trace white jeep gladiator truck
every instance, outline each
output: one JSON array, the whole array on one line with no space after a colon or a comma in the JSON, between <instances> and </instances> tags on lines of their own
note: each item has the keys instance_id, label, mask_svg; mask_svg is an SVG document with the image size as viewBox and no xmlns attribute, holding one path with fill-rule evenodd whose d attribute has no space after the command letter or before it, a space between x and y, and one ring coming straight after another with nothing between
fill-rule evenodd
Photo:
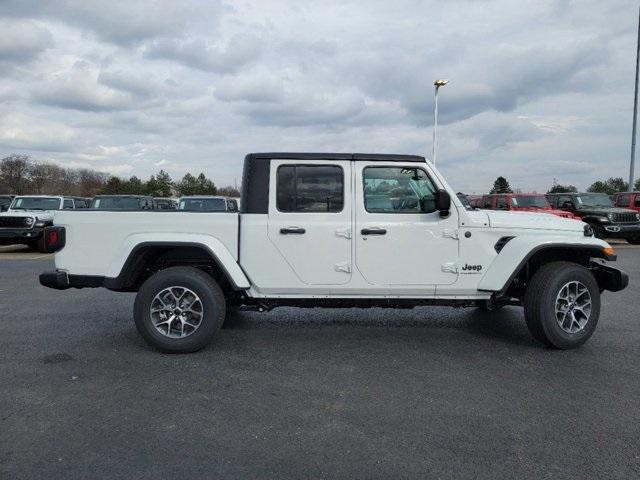
<instances>
[{"instance_id":1,"label":"white jeep gladiator truck","mask_svg":"<svg viewBox=\"0 0 640 480\"><path fill-rule=\"evenodd\" d=\"M147 342L164 352L193 352L209 344L231 309L269 310L279 306L316 307L407 307L426 305L477 307L490 310L506 305L523 305L526 322L533 336L548 346L564 349L582 345L593 333L599 320L601 291L619 291L627 286L629 276L607 263L615 259L615 252L605 241L595 238L590 227L583 222L546 214L473 210L463 205L435 167L418 156L365 154L268 153L248 155L245 159L240 212L163 212L57 211L53 226L44 231L46 248L55 252L56 270L40 275L41 284L56 289L95 287L137 292L133 313L137 329Z\"/></svg>"}]
</instances>

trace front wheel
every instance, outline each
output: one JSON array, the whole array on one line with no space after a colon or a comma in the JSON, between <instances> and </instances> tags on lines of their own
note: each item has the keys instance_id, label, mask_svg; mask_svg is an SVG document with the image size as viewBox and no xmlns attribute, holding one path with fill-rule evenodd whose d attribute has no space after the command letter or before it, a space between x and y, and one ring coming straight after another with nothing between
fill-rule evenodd
<instances>
[{"instance_id":1,"label":"front wheel","mask_svg":"<svg viewBox=\"0 0 640 480\"><path fill-rule=\"evenodd\" d=\"M631 244L636 245L640 244L640 236L636 236L628 239L626 240Z\"/></svg>"},{"instance_id":2,"label":"front wheel","mask_svg":"<svg viewBox=\"0 0 640 480\"><path fill-rule=\"evenodd\" d=\"M548 346L560 349L568 349L577 347L585 343L595 331L600 313L600 290L594 277L588 269L576 263L559 261L543 265L533 276L525 294L524 310L526 323L532 335L538 340Z\"/></svg>"},{"instance_id":3,"label":"front wheel","mask_svg":"<svg viewBox=\"0 0 640 480\"><path fill-rule=\"evenodd\" d=\"M134 318L137 329L143 338L152 346L166 353L188 353L197 351L208 345L224 321L226 309L224 294L213 278L204 272L192 267L171 267L156 273L144 282L137 295L134 306Z\"/></svg>"}]
</instances>

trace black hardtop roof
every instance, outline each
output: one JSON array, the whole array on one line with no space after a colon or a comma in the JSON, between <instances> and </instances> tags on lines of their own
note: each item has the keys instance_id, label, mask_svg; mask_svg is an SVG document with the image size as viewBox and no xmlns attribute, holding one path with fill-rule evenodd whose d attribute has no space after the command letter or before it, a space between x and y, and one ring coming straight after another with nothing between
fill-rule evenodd
<instances>
[{"instance_id":1,"label":"black hardtop roof","mask_svg":"<svg viewBox=\"0 0 640 480\"><path fill-rule=\"evenodd\" d=\"M411 162L425 162L425 157L416 155L384 154L344 153L329 153L289 152L266 152L264 153L251 153L246 156L253 159L263 159L267 160L276 159L315 160L343 160L366 161L388 161Z\"/></svg>"}]
</instances>

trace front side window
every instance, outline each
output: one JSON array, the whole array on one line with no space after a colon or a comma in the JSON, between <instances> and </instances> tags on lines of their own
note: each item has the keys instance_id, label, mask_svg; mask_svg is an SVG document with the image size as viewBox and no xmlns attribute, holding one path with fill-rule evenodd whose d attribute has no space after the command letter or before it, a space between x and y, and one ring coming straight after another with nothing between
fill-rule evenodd
<instances>
[{"instance_id":1,"label":"front side window","mask_svg":"<svg viewBox=\"0 0 640 480\"><path fill-rule=\"evenodd\" d=\"M484 199L483 208L488 209L492 209L493 207L493 198L491 197L485 197Z\"/></svg>"},{"instance_id":2,"label":"front side window","mask_svg":"<svg viewBox=\"0 0 640 480\"><path fill-rule=\"evenodd\" d=\"M371 213L430 213L436 211L435 198L436 187L423 169L418 168L398 167L366 167L363 172L365 209Z\"/></svg>"},{"instance_id":3,"label":"front side window","mask_svg":"<svg viewBox=\"0 0 640 480\"><path fill-rule=\"evenodd\" d=\"M502 209L506 210L507 208L507 202L505 197L499 197L497 198L496 207L498 209Z\"/></svg>"},{"instance_id":4,"label":"front side window","mask_svg":"<svg viewBox=\"0 0 640 480\"><path fill-rule=\"evenodd\" d=\"M281 165L277 171L277 183L276 187L277 205L278 210L282 212L308 212L312 213L327 212L339 212L343 210L344 196L344 186L343 171L341 167L330 165Z\"/></svg>"}]
</instances>

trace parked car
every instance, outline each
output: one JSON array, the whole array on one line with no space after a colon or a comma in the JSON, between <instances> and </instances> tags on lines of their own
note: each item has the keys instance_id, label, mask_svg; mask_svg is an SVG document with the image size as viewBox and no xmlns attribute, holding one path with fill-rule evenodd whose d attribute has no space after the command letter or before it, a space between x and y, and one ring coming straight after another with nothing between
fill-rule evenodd
<instances>
[{"instance_id":1,"label":"parked car","mask_svg":"<svg viewBox=\"0 0 640 480\"><path fill-rule=\"evenodd\" d=\"M590 225L598 238L608 237L626 239L629 243L640 244L640 213L630 209L615 207L608 195L600 193L562 193L560 194L548 194L547 197L552 205L556 208L571 212Z\"/></svg>"},{"instance_id":2,"label":"parked car","mask_svg":"<svg viewBox=\"0 0 640 480\"><path fill-rule=\"evenodd\" d=\"M614 195L614 205L617 207L630 209L640 213L640 192L622 192Z\"/></svg>"},{"instance_id":3,"label":"parked car","mask_svg":"<svg viewBox=\"0 0 640 480\"><path fill-rule=\"evenodd\" d=\"M470 206L473 208L482 208L482 196L480 195L467 195L467 197L469 201Z\"/></svg>"},{"instance_id":4,"label":"parked car","mask_svg":"<svg viewBox=\"0 0 640 480\"><path fill-rule=\"evenodd\" d=\"M149 196L133 195L98 195L93 198L88 209L95 210L120 210L129 211L150 210L154 209L154 202L153 197Z\"/></svg>"},{"instance_id":5,"label":"parked car","mask_svg":"<svg viewBox=\"0 0 640 480\"><path fill-rule=\"evenodd\" d=\"M163 197L156 197L153 199L154 203L154 209L159 210L176 210L178 206L178 202L176 199Z\"/></svg>"},{"instance_id":6,"label":"parked car","mask_svg":"<svg viewBox=\"0 0 640 480\"><path fill-rule=\"evenodd\" d=\"M523 211L551 214L566 218L570 218L574 219L578 218L569 211L552 208L549 202L543 194L525 193L517 194L493 194L483 195L481 204L483 209L498 210Z\"/></svg>"},{"instance_id":7,"label":"parked car","mask_svg":"<svg viewBox=\"0 0 640 480\"><path fill-rule=\"evenodd\" d=\"M178 210L196 212L237 212L238 210L237 200L221 196L186 196L179 199Z\"/></svg>"},{"instance_id":8,"label":"parked car","mask_svg":"<svg viewBox=\"0 0 640 480\"><path fill-rule=\"evenodd\" d=\"M89 208L92 199L91 198L83 197L72 197L74 204L75 209L80 209Z\"/></svg>"},{"instance_id":9,"label":"parked car","mask_svg":"<svg viewBox=\"0 0 640 480\"><path fill-rule=\"evenodd\" d=\"M2 212L7 211L14 197L13 195L0 195L0 212Z\"/></svg>"},{"instance_id":10,"label":"parked car","mask_svg":"<svg viewBox=\"0 0 640 480\"><path fill-rule=\"evenodd\" d=\"M75 208L74 200L68 197L52 196L16 196L10 205L8 210L0 214L0 245L7 245L22 244L43 251L43 234L45 227L52 225L53 221L54 211Z\"/></svg>"},{"instance_id":11,"label":"parked car","mask_svg":"<svg viewBox=\"0 0 640 480\"><path fill-rule=\"evenodd\" d=\"M465 209L439 172L424 157L404 155L271 153L248 155L245 160L240 214L177 215L166 211L143 217L133 212L85 212L81 215L60 212L45 234L45 248L55 252L56 270L40 274L41 285L58 289L102 286L115 291L137 291L133 314L138 331L149 344L165 352L191 352L205 347L216 334L229 310L241 308L264 311L281 306L316 307L410 307L420 305L443 305L492 309L507 305L524 306L525 319L532 334L544 344L562 349L580 346L593 334L599 318L602 290L620 291L628 285L628 275L605 262L615 260L615 250L582 223L559 217Z\"/></svg>"}]
</instances>

